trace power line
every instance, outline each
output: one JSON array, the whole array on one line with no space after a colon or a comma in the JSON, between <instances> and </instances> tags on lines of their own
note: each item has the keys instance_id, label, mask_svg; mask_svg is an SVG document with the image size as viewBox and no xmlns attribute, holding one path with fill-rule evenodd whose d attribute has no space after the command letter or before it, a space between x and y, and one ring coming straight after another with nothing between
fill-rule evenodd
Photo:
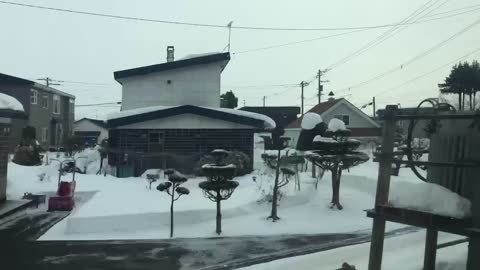
<instances>
[{"instance_id":1,"label":"power line","mask_svg":"<svg viewBox=\"0 0 480 270\"><path fill-rule=\"evenodd\" d=\"M480 52L480 47L462 56L440 66L434 69L420 75L404 82L400 84L385 90L375 95L377 97L382 95L386 93L399 88L412 82L427 76L445 67L453 64L463 59L479 52Z\"/></svg>"},{"instance_id":2,"label":"power line","mask_svg":"<svg viewBox=\"0 0 480 270\"><path fill-rule=\"evenodd\" d=\"M376 38L352 53L342 58L328 67L327 69L332 69L337 67L348 62L354 58L375 47L382 43L394 35L398 33L407 27L401 29L403 23L409 23L416 19L416 17L420 15L434 5L434 4L440 0L435 0L435 2L431 3L434 0L430 0L417 9L416 10L390 29L389 29ZM417 18L417 22L420 18ZM396 30L400 30L398 31L395 33Z\"/></svg>"},{"instance_id":3,"label":"power line","mask_svg":"<svg viewBox=\"0 0 480 270\"><path fill-rule=\"evenodd\" d=\"M348 89L357 88L365 85L371 82L384 77L394 72L402 69L414 62L428 55L434 51L440 48L450 41L456 38L480 23L480 19L468 25L448 38L444 40L425 51L420 53L408 60L404 63L385 72L379 74L365 81L341 89L338 91L344 91Z\"/></svg>"},{"instance_id":4,"label":"power line","mask_svg":"<svg viewBox=\"0 0 480 270\"><path fill-rule=\"evenodd\" d=\"M100 17L125 20L146 22L168 24L198 27L204 27L224 29L228 29L230 27L226 24L218 24L196 23L177 21L143 18L141 17L125 16L103 13L86 11L51 7L7 1L0 1L0 4L11 5L19 7L23 7L53 11L67 13L77 14ZM303 28L267 27L245 26L231 26L231 29L246 30L276 31L331 31L350 30L373 29L384 28L401 25L409 25L414 23L404 22L402 23L393 23L367 26L349 27L326 27L322 28L312 27Z\"/></svg>"}]
</instances>

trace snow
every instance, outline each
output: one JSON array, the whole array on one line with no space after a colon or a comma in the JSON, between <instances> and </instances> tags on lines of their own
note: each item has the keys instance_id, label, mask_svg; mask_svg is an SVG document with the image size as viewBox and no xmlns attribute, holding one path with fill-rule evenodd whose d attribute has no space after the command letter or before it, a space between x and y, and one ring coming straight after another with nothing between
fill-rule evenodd
<instances>
[{"instance_id":1,"label":"snow","mask_svg":"<svg viewBox=\"0 0 480 270\"><path fill-rule=\"evenodd\" d=\"M267 116L261 114L250 112L239 110L224 108L202 107L200 108L204 108L232 114L240 116L248 117L264 121L264 128L275 128L276 125L274 120ZM132 116L152 112L176 107L174 106L151 106L149 107L139 108L112 113L107 116L107 120L110 120Z\"/></svg>"},{"instance_id":2,"label":"snow","mask_svg":"<svg viewBox=\"0 0 480 270\"><path fill-rule=\"evenodd\" d=\"M0 94L0 109L7 109L17 111L24 111L23 105L15 98L11 96L1 93Z\"/></svg>"},{"instance_id":3,"label":"snow","mask_svg":"<svg viewBox=\"0 0 480 270\"><path fill-rule=\"evenodd\" d=\"M363 269L368 269L370 243L365 243L357 245L339 248L317 253L306 255L282 259L266 263L256 265L241 269L248 270L288 270L292 269L313 270L323 269L328 270L339 269L344 262L354 265L358 270ZM424 243L425 239L425 231L385 239L382 265L382 269L395 270L421 270L423 266ZM467 244L461 244L438 250L436 270L466 270ZM439 243L457 240L459 237L449 234L439 233Z\"/></svg>"},{"instance_id":4,"label":"snow","mask_svg":"<svg viewBox=\"0 0 480 270\"><path fill-rule=\"evenodd\" d=\"M390 190L389 199L390 204L396 207L411 209L434 214L462 219L470 217L471 213L471 203L468 199L464 198L442 186L432 183L404 183L406 182L397 183L393 182Z\"/></svg>"},{"instance_id":5,"label":"snow","mask_svg":"<svg viewBox=\"0 0 480 270\"><path fill-rule=\"evenodd\" d=\"M282 188L283 197L279 205L280 222L273 222L265 220L270 211L270 204L257 202L265 197L261 192L270 190L274 179L272 171L262 166L262 162L256 161L257 170L251 174L234 178L240 184L230 199L222 202L223 228L222 236L297 234L364 232L370 232L372 221L365 216L364 210L373 207L377 172L378 168L376 163L368 162L350 170L342 175L341 200L344 207L343 211L334 211L328 207L331 197L331 176L328 171L320 182L317 191L313 187L315 179L311 178L311 172L300 172L302 191L296 191L292 183ZM160 239L169 237L169 197L155 189L149 190L144 178L117 178L110 176L76 174L77 191L97 191L93 198L74 210L69 216L57 224L43 235L39 240L133 239ZM204 197L203 192L198 186L199 182L206 181L206 177L195 177L181 185L191 190L190 194L175 203L175 237L215 237L215 204ZM53 170L51 180L40 182L36 174L45 170L47 166L25 167L9 163L8 197L19 198L25 193L55 192L58 174ZM402 170L398 181L416 181L410 172ZM387 230L395 229L404 226L399 224L391 224ZM159 182L167 181L165 176L161 175ZM70 173L61 179L72 178ZM257 156L263 152L255 150Z\"/></svg>"},{"instance_id":6,"label":"snow","mask_svg":"<svg viewBox=\"0 0 480 270\"><path fill-rule=\"evenodd\" d=\"M338 143L337 141L329 137L323 137L319 135L318 135L314 137L313 142L317 142L332 143Z\"/></svg>"},{"instance_id":7,"label":"snow","mask_svg":"<svg viewBox=\"0 0 480 270\"><path fill-rule=\"evenodd\" d=\"M319 114L310 112L305 114L304 113L301 124L302 129L310 130L314 128L315 128L315 126L322 122L323 122L322 118Z\"/></svg>"},{"instance_id":8,"label":"snow","mask_svg":"<svg viewBox=\"0 0 480 270\"><path fill-rule=\"evenodd\" d=\"M339 130L346 130L346 128L345 123L341 120L336 118L332 118L329 122L328 126L328 130L335 132Z\"/></svg>"},{"instance_id":9,"label":"snow","mask_svg":"<svg viewBox=\"0 0 480 270\"><path fill-rule=\"evenodd\" d=\"M223 52L209 52L205 53L191 54L190 54L183 57L177 60L186 60L188 59L202 57L211 55L220 54Z\"/></svg>"},{"instance_id":10,"label":"snow","mask_svg":"<svg viewBox=\"0 0 480 270\"><path fill-rule=\"evenodd\" d=\"M222 169L235 168L237 167L233 164L223 165L209 164L206 164L202 165L202 168L205 169Z\"/></svg>"}]
</instances>

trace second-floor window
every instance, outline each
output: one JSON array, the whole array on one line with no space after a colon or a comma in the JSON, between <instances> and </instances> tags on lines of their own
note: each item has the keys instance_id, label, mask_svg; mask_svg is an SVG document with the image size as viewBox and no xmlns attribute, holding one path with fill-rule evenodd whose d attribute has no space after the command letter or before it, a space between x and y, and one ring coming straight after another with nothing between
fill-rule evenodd
<instances>
[{"instance_id":1,"label":"second-floor window","mask_svg":"<svg viewBox=\"0 0 480 270\"><path fill-rule=\"evenodd\" d=\"M37 104L38 100L38 92L37 90L33 90L32 88L31 93L30 100L31 104Z\"/></svg>"},{"instance_id":2,"label":"second-floor window","mask_svg":"<svg viewBox=\"0 0 480 270\"><path fill-rule=\"evenodd\" d=\"M336 115L333 117L341 120L346 124L344 125L348 125L350 124L350 120L349 115Z\"/></svg>"},{"instance_id":3,"label":"second-floor window","mask_svg":"<svg viewBox=\"0 0 480 270\"><path fill-rule=\"evenodd\" d=\"M69 103L70 109L69 107L70 113L70 114L74 114L74 104L75 100L72 98L69 99Z\"/></svg>"},{"instance_id":4,"label":"second-floor window","mask_svg":"<svg viewBox=\"0 0 480 270\"><path fill-rule=\"evenodd\" d=\"M54 95L53 98L53 113L58 114L60 114L60 96L58 95Z\"/></svg>"},{"instance_id":5,"label":"second-floor window","mask_svg":"<svg viewBox=\"0 0 480 270\"><path fill-rule=\"evenodd\" d=\"M49 104L48 99L48 95L44 95L43 98L42 103L42 107L44 108L48 108L48 102Z\"/></svg>"}]
</instances>

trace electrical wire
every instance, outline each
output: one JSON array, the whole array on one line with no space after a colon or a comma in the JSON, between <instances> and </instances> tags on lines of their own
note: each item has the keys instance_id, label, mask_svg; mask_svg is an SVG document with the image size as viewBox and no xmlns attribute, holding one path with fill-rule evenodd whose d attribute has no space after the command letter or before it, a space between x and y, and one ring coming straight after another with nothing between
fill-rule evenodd
<instances>
[{"instance_id":1,"label":"electrical wire","mask_svg":"<svg viewBox=\"0 0 480 270\"><path fill-rule=\"evenodd\" d=\"M402 83L390 88L376 94L375 97L378 97L384 94L399 88L412 82L418 80L442 69L447 66L451 65L465 58L480 52L480 47L472 51L447 63L443 64L439 66L434 69L415 77Z\"/></svg>"},{"instance_id":2,"label":"electrical wire","mask_svg":"<svg viewBox=\"0 0 480 270\"><path fill-rule=\"evenodd\" d=\"M233 25L229 27L227 24L218 24L196 23L177 21L144 18L140 17L126 16L116 15L105 13L94 12L70 9L58 8L52 7L7 1L0 1L0 4L11 5L19 7L23 7L53 11L66 13L77 14L115 19L146 22L167 24L188 26L197 27L204 27L224 29L252 30L269 31L329 31L352 30L387 28L394 26L415 24L407 22L374 25L368 26L346 27L326 27L322 28L317 27L305 28L267 27L245 26L237 26ZM414 22L418 24L422 22Z\"/></svg>"},{"instance_id":3,"label":"electrical wire","mask_svg":"<svg viewBox=\"0 0 480 270\"><path fill-rule=\"evenodd\" d=\"M344 57L327 67L330 70L346 63L359 56L369 50L377 46L401 31L407 27L402 29L401 27L403 23L408 23L422 18L423 17L417 18L417 17L430 8L440 0L430 0L421 6L412 13L410 14L400 22L396 25L386 31L372 41L363 46L352 53Z\"/></svg>"},{"instance_id":4,"label":"electrical wire","mask_svg":"<svg viewBox=\"0 0 480 270\"><path fill-rule=\"evenodd\" d=\"M450 41L456 38L462 34L466 32L480 23L480 19L479 19L468 25L441 42L436 44L427 50L420 53L408 60L404 63L385 72L379 74L367 80L348 87L343 88L337 91L344 91L349 89L356 88L363 86L371 82L384 77L396 71L403 69L407 66L420 59L430 54L434 51L440 48Z\"/></svg>"}]
</instances>

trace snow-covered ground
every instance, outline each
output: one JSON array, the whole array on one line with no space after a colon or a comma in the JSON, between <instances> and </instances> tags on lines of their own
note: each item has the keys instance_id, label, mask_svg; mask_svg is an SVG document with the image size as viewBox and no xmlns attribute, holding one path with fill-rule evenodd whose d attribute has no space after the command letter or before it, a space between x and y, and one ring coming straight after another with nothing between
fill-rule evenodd
<instances>
[{"instance_id":1,"label":"snow-covered ground","mask_svg":"<svg viewBox=\"0 0 480 270\"><path fill-rule=\"evenodd\" d=\"M377 164L370 161L344 173L341 185L341 201L345 209L341 211L328 209L331 196L331 181L327 172L315 191L310 172L300 173L301 183L301 191L295 190L293 183L282 188L284 195L280 203L279 210L280 221L273 223L266 219L270 210L270 204L257 202L263 197L262 190L269 190L274 176L265 172L260 157L262 150L257 148L255 165L257 169L251 174L234 179L241 183L230 199L222 202L223 226L222 236L292 234L338 233L370 230L372 221L365 216L364 210L373 207L377 173ZM90 174L76 174L77 191L97 191L93 198L73 211L71 215L50 229L40 240L125 239L138 239L167 238L169 234L169 196L154 189L149 190L145 178L119 178ZM215 204L203 196L197 184L205 178L199 177L188 181L183 185L191 190L190 195L183 197L175 203L175 237L213 237L215 225ZM8 194L9 198L19 198L26 192L52 192L56 191L58 162L52 162L50 166L25 167L9 163ZM87 156L80 167L86 166L89 173L94 173L98 168L98 162L95 162L95 152L87 151L81 155ZM402 170L400 177L394 177L393 181L403 181L414 183L419 181L407 170ZM391 223L387 229L396 229L402 225ZM38 180L38 175L46 173L43 181ZM70 173L62 179L72 178Z\"/></svg>"},{"instance_id":2,"label":"snow-covered ground","mask_svg":"<svg viewBox=\"0 0 480 270\"><path fill-rule=\"evenodd\" d=\"M328 270L341 268L342 263L346 262L356 267L356 269L367 269L369 256L370 243L365 243L326 251L313 254L278 260L267 263L255 265L251 267L243 268L245 270L288 270L292 269L313 270ZM386 239L384 247L382 269L395 270L421 270L423 265L424 244L425 238L425 232L422 231L397 237ZM466 269L467 243L458 245L438 250L437 257L437 270L461 270ZM439 243L456 240L458 236L440 233L439 236Z\"/></svg>"}]
</instances>

